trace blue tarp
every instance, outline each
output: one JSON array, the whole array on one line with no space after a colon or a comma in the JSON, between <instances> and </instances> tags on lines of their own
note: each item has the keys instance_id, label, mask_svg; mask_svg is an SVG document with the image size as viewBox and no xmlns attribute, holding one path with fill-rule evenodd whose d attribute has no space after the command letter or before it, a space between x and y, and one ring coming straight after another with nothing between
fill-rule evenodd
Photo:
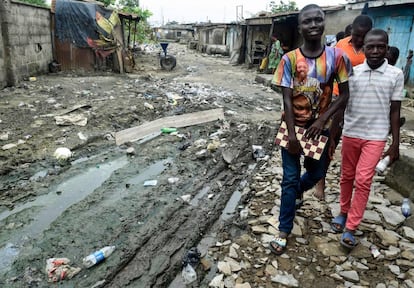
<instances>
[{"instance_id":1,"label":"blue tarp","mask_svg":"<svg viewBox=\"0 0 414 288\"><path fill-rule=\"evenodd\" d=\"M112 11L95 4L83 2L66 0L57 0L55 14L55 36L62 41L68 41L79 47L89 47L87 40L88 37L94 40L99 39L99 33L107 37L108 37L107 33L98 26L96 22L96 12L98 11L104 18L109 18L112 12Z\"/></svg>"}]
</instances>

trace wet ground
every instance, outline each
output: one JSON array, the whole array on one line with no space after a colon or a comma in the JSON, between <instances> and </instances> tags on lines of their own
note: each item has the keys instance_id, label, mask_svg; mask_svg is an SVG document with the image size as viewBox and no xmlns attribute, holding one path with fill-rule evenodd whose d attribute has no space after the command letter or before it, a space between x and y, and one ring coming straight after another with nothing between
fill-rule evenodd
<instances>
[{"instance_id":1,"label":"wet ground","mask_svg":"<svg viewBox=\"0 0 414 288\"><path fill-rule=\"evenodd\" d=\"M138 56L137 69L132 74L116 75L110 73L90 74L59 74L40 76L34 81L0 91L1 162L0 207L0 284L4 287L50 287L45 272L46 259L54 257L68 257L74 267L81 267L81 258L106 245L116 245L116 250L108 261L90 270L84 269L71 280L61 282L64 287L89 287L104 279L109 287L165 287L180 270L182 257L189 248L197 244L216 221L224 222L235 213L239 198L238 192L246 183L253 162L251 145L256 144L270 147L280 108L280 101L273 91L254 82L254 71L228 64L227 58L199 54L180 45L168 49L178 58L178 66L172 71L163 71L159 68L157 50ZM115 146L114 133L162 117L212 109L219 107L225 110L226 119L178 129L179 135L161 135L143 143L136 142ZM57 147L68 147L73 153L70 164L59 164L53 156ZM79 117L86 122L57 124L55 116ZM157 180L156 186L143 187L146 180ZM180 199L182 195L191 195L190 204ZM134 155L127 155L126 150L132 146L135 150ZM178 177L178 182L170 184L170 177ZM175 103L170 99L180 97Z\"/></svg>"},{"instance_id":2,"label":"wet ground","mask_svg":"<svg viewBox=\"0 0 414 288\"><path fill-rule=\"evenodd\" d=\"M68 257L71 266L83 269L78 274L59 283L59 287L184 287L181 273L183 257L191 247L198 246L203 261L197 267L197 280L191 287L271 287L291 286L296 287L365 287L409 287L406 280L414 276L414 270L405 262L396 262L402 271L397 275L388 269L397 259L374 259L365 245L349 256L337 246L337 236L330 233L329 224L338 198L339 156L333 163L329 176L326 202L317 201L308 193L304 208L298 212L298 220L287 255L280 257L271 255L266 243L275 234L280 192L280 156L273 142L280 115L280 95L269 88L255 82L256 71L242 66L228 65L228 58L201 54L175 43L169 47L169 53L177 57L177 66L172 72L159 69L158 50L148 47L147 52L138 56L135 72L119 76L110 73L88 74L57 74L37 77L36 81L23 82L20 86L0 91L0 228L0 287L53 287L45 272L46 260L55 257ZM177 134L164 134L117 146L114 137L116 132L164 117L208 110L223 107L225 119L179 128ZM116 250L107 260L89 269L82 267L82 258L106 245L116 245ZM382 183L380 177L375 187L376 195L395 195L391 205L399 205L402 197ZM57 147L67 147L74 153L69 163L59 163L53 155ZM380 222L363 229L366 241L377 242L379 236L375 234ZM262 145L267 157L259 161L254 160L252 145ZM56 122L56 116L81 119L77 124ZM414 258L414 254L404 253L398 253L398 259ZM353 273L341 273L350 270L359 272L358 281ZM143 185L150 180L157 180L154 186ZM399 240L412 239L401 232ZM232 263L230 270L224 268L223 262ZM284 282L283 276L299 281ZM380 244L380 248L386 249L391 245ZM413 143L406 136L406 143Z\"/></svg>"}]
</instances>

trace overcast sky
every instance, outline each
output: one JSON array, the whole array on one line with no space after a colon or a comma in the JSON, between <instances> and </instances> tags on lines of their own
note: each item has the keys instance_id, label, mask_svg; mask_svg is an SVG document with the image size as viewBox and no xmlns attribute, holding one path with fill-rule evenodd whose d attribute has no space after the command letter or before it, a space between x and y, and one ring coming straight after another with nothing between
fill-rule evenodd
<instances>
[{"instance_id":1,"label":"overcast sky","mask_svg":"<svg viewBox=\"0 0 414 288\"><path fill-rule=\"evenodd\" d=\"M237 11L241 12L243 9L243 15L245 19L253 16L260 11L268 11L270 1L266 0L206 0L202 1L198 0L140 0L140 6L151 11L153 15L150 19L150 23L157 25L161 25L171 21L176 21L180 23L205 22L207 21L216 22L230 22L236 20ZM334 5L340 3L346 3L346 0L295 0L299 8L312 3L323 6ZM277 0L274 2L279 3Z\"/></svg>"}]
</instances>

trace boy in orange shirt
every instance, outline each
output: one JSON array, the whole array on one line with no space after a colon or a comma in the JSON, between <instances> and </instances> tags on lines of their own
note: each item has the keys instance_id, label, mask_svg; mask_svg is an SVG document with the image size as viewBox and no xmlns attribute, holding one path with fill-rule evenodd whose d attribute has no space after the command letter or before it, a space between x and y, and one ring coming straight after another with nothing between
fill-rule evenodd
<instances>
[{"instance_id":1,"label":"boy in orange shirt","mask_svg":"<svg viewBox=\"0 0 414 288\"><path fill-rule=\"evenodd\" d=\"M366 15L358 15L354 20L352 24L352 29L351 36L346 37L342 39L337 43L335 47L343 50L348 57L353 67L363 63L365 59L365 55L362 48L363 48L364 40L366 33L371 30L373 25L372 21L370 17ZM315 190L314 196L320 200L324 200L325 178L322 178L315 186ZM334 97L340 94L339 93L338 85L335 83L333 90ZM336 146L338 144L341 131L336 132L335 140ZM332 157L334 151L330 151L330 157ZM328 158L328 161L326 169L328 168L330 161ZM332 127L339 124L335 123L332 123Z\"/></svg>"}]
</instances>

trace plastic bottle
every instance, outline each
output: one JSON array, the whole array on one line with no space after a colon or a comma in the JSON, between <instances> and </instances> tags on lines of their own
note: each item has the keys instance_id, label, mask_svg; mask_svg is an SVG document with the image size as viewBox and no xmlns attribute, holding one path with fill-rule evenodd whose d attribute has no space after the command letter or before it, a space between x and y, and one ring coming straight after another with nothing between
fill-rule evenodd
<instances>
[{"instance_id":1,"label":"plastic bottle","mask_svg":"<svg viewBox=\"0 0 414 288\"><path fill-rule=\"evenodd\" d=\"M185 265L182 271L182 276L185 284L189 284L197 280L197 276L196 272L192 266L188 263L189 264Z\"/></svg>"},{"instance_id":2,"label":"plastic bottle","mask_svg":"<svg viewBox=\"0 0 414 288\"><path fill-rule=\"evenodd\" d=\"M386 157L379 161L375 169L376 172L380 174L384 173L385 170L388 166L390 161L390 157L388 156L386 156Z\"/></svg>"},{"instance_id":3,"label":"plastic bottle","mask_svg":"<svg viewBox=\"0 0 414 288\"><path fill-rule=\"evenodd\" d=\"M115 249L115 246L107 246L89 255L81 260L83 261L83 265L87 268L89 268L101 262L105 259L110 256Z\"/></svg>"},{"instance_id":4,"label":"plastic bottle","mask_svg":"<svg viewBox=\"0 0 414 288\"><path fill-rule=\"evenodd\" d=\"M404 198L402 204L401 209L402 213L406 218L410 216L411 214L410 200L408 198Z\"/></svg>"},{"instance_id":5,"label":"plastic bottle","mask_svg":"<svg viewBox=\"0 0 414 288\"><path fill-rule=\"evenodd\" d=\"M177 130L176 128L164 127L166 128L161 128L161 132L164 133L169 133L176 132Z\"/></svg>"}]
</instances>

